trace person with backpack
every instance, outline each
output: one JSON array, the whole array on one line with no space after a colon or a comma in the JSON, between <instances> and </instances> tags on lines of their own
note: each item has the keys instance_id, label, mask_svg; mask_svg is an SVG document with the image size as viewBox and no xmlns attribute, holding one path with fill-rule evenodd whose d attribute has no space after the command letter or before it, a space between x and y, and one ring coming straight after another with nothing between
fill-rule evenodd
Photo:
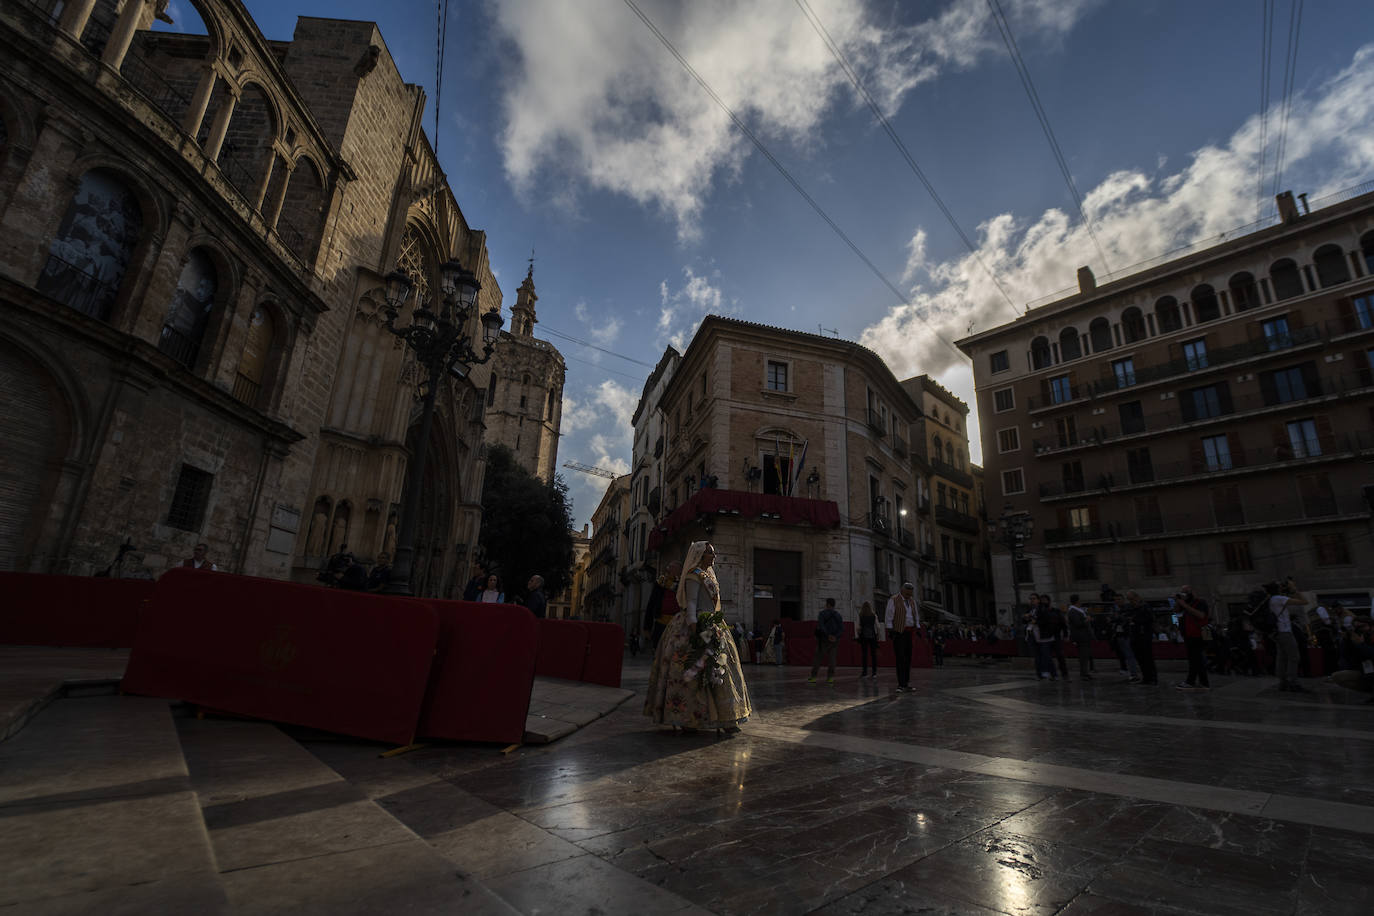
<instances>
[{"instance_id":1,"label":"person with backpack","mask_svg":"<svg viewBox=\"0 0 1374 916\"><path fill-rule=\"evenodd\" d=\"M1067 612L1070 637L1077 647L1081 679L1092 679L1092 651L1093 631L1091 621L1086 610L1079 605L1079 595L1073 593L1070 597L1070 602Z\"/></svg>"}]
</instances>

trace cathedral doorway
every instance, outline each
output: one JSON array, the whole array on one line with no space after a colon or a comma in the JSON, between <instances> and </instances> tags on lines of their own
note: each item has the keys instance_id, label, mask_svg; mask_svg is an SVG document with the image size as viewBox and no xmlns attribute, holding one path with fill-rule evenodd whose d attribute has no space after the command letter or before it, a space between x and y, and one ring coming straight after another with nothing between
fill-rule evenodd
<instances>
[{"instance_id":1,"label":"cathedral doorway","mask_svg":"<svg viewBox=\"0 0 1374 916\"><path fill-rule=\"evenodd\" d=\"M455 494L459 492L459 473L443 417L435 416L421 487L415 539L412 587L416 596L447 598L452 589L453 559L449 548L453 540L452 532ZM413 456L418 445L419 428L417 424L411 427L407 442Z\"/></svg>"}]
</instances>

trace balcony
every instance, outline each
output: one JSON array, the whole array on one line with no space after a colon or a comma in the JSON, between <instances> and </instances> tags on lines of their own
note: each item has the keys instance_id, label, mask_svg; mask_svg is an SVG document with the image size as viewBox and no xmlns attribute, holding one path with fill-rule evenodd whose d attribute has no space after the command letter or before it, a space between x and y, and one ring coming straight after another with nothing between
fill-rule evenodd
<instances>
[{"instance_id":1,"label":"balcony","mask_svg":"<svg viewBox=\"0 0 1374 916\"><path fill-rule=\"evenodd\" d=\"M1091 384L1093 397L1114 394L1120 391L1178 377L1195 377L1202 373L1239 362L1317 343L1323 339L1322 329L1314 324L1291 329L1289 333L1280 337L1267 337L1206 351L1205 365L1201 366L1185 357L1156 364L1136 367L1127 381L1110 371L1110 366L1105 367L1101 378Z\"/></svg>"},{"instance_id":2,"label":"balcony","mask_svg":"<svg viewBox=\"0 0 1374 916\"><path fill-rule=\"evenodd\" d=\"M946 506L938 506L936 510L935 517L937 524L947 527L973 533L977 533L979 529L979 522L975 517Z\"/></svg>"},{"instance_id":3,"label":"balcony","mask_svg":"<svg viewBox=\"0 0 1374 916\"><path fill-rule=\"evenodd\" d=\"M908 455L907 444L903 438L894 434L892 437L892 444L893 450L897 457L905 459Z\"/></svg>"},{"instance_id":4,"label":"balcony","mask_svg":"<svg viewBox=\"0 0 1374 916\"><path fill-rule=\"evenodd\" d=\"M885 513L874 512L868 513L868 524L873 531L883 537L890 537L892 534L892 526L890 518Z\"/></svg>"},{"instance_id":5,"label":"balcony","mask_svg":"<svg viewBox=\"0 0 1374 916\"><path fill-rule=\"evenodd\" d=\"M916 511L922 515L929 515L931 508L931 501L929 495L923 495L918 498L916 506Z\"/></svg>"},{"instance_id":6,"label":"balcony","mask_svg":"<svg viewBox=\"0 0 1374 916\"><path fill-rule=\"evenodd\" d=\"M954 582L968 584L978 587L985 585L987 576L983 570L976 567L968 566L945 560L940 562L940 572L942 580L949 582Z\"/></svg>"},{"instance_id":7,"label":"balcony","mask_svg":"<svg viewBox=\"0 0 1374 916\"><path fill-rule=\"evenodd\" d=\"M1352 314L1329 320L1325 322L1325 330L1328 338L1334 338L1374 331L1374 315L1354 313Z\"/></svg>"},{"instance_id":8,"label":"balcony","mask_svg":"<svg viewBox=\"0 0 1374 916\"><path fill-rule=\"evenodd\" d=\"M1086 385L1063 386L1060 391L1038 396L1033 395L1027 397L1027 413L1035 413L1056 408L1067 406L1079 401L1086 400L1092 392L1090 386Z\"/></svg>"},{"instance_id":9,"label":"balcony","mask_svg":"<svg viewBox=\"0 0 1374 916\"><path fill-rule=\"evenodd\" d=\"M974 481L971 473L937 458L932 458L930 463L935 474L960 486L972 489Z\"/></svg>"},{"instance_id":10,"label":"balcony","mask_svg":"<svg viewBox=\"0 0 1374 916\"><path fill-rule=\"evenodd\" d=\"M1043 534L1046 546L1102 539L1108 535L1105 526L1095 523L1090 525L1072 526L1062 528L1044 529Z\"/></svg>"},{"instance_id":11,"label":"balcony","mask_svg":"<svg viewBox=\"0 0 1374 916\"><path fill-rule=\"evenodd\" d=\"M898 527L897 531L898 541L901 546L910 549L914 549L915 541L914 534L910 528Z\"/></svg>"},{"instance_id":12,"label":"balcony","mask_svg":"<svg viewBox=\"0 0 1374 916\"><path fill-rule=\"evenodd\" d=\"M680 529L713 516L729 516L752 520L765 520L793 527L838 528L841 522L838 504L833 501L755 493L728 489L706 488L693 493L653 530L648 539L647 550L656 551Z\"/></svg>"},{"instance_id":13,"label":"balcony","mask_svg":"<svg viewBox=\"0 0 1374 916\"><path fill-rule=\"evenodd\" d=\"M650 491L647 502L648 509L651 515L657 517L659 513L661 505L661 487L656 487Z\"/></svg>"},{"instance_id":14,"label":"balcony","mask_svg":"<svg viewBox=\"0 0 1374 916\"><path fill-rule=\"evenodd\" d=\"M1075 441L1065 444L1056 439L1036 439L1031 441L1036 457L1049 457L1118 440L1128 440L1135 437L1152 437L1161 433L1192 429L1231 420L1242 419L1285 410L1327 400L1335 400L1374 388L1374 370L1360 369L1355 371L1318 377L1319 389L1300 397L1284 401L1267 401L1260 392L1231 396L1231 409L1213 416L1185 419L1180 409L1169 409L1147 415L1138 427L1124 429L1118 424L1107 423L1083 428Z\"/></svg>"},{"instance_id":15,"label":"balcony","mask_svg":"<svg viewBox=\"0 0 1374 916\"><path fill-rule=\"evenodd\" d=\"M927 543L918 555L918 559L923 562L928 563L933 565L936 561L936 554L933 545Z\"/></svg>"},{"instance_id":16,"label":"balcony","mask_svg":"<svg viewBox=\"0 0 1374 916\"><path fill-rule=\"evenodd\" d=\"M885 418L881 416L878 412L870 408L867 411L867 421L869 428L873 431L880 437L886 435L887 432Z\"/></svg>"}]
</instances>

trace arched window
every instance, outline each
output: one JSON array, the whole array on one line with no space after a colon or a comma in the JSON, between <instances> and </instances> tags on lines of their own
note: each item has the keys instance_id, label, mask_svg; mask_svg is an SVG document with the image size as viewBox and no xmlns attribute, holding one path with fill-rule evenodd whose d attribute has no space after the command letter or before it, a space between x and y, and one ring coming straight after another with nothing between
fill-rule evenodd
<instances>
[{"instance_id":1,"label":"arched window","mask_svg":"<svg viewBox=\"0 0 1374 916\"><path fill-rule=\"evenodd\" d=\"M217 289L217 273L209 255L201 248L191 250L181 273L161 333L158 344L160 349L188 368L194 368Z\"/></svg>"},{"instance_id":2,"label":"arched window","mask_svg":"<svg viewBox=\"0 0 1374 916\"><path fill-rule=\"evenodd\" d=\"M960 470L965 470L965 456L963 450L961 449L956 452L957 466Z\"/></svg>"},{"instance_id":3,"label":"arched window","mask_svg":"<svg viewBox=\"0 0 1374 916\"><path fill-rule=\"evenodd\" d=\"M237 370L233 391L233 397L253 407L258 404L266 377L277 335L276 322L270 309L260 305L251 315L245 345Z\"/></svg>"},{"instance_id":4,"label":"arched window","mask_svg":"<svg viewBox=\"0 0 1374 916\"><path fill-rule=\"evenodd\" d=\"M1032 369L1038 369L1045 368L1051 365L1051 350L1049 341L1047 337L1042 336L1034 339L1031 346Z\"/></svg>"},{"instance_id":5,"label":"arched window","mask_svg":"<svg viewBox=\"0 0 1374 916\"><path fill-rule=\"evenodd\" d=\"M1360 248L1367 273L1374 273L1374 231L1370 231L1361 236L1360 243Z\"/></svg>"},{"instance_id":6,"label":"arched window","mask_svg":"<svg viewBox=\"0 0 1374 916\"><path fill-rule=\"evenodd\" d=\"M1213 288L1208 284L1201 284L1192 290L1190 297L1192 301L1195 320L1199 323L1216 320L1220 317L1220 308L1217 296Z\"/></svg>"},{"instance_id":7,"label":"arched window","mask_svg":"<svg viewBox=\"0 0 1374 916\"><path fill-rule=\"evenodd\" d=\"M1313 257L1319 287L1324 288L1347 282L1351 279L1342 250L1337 244L1326 244L1317 249Z\"/></svg>"},{"instance_id":8,"label":"arched window","mask_svg":"<svg viewBox=\"0 0 1374 916\"><path fill-rule=\"evenodd\" d=\"M1059 343L1061 362L1082 357L1078 331L1074 327L1062 329L1059 335Z\"/></svg>"},{"instance_id":9,"label":"arched window","mask_svg":"<svg viewBox=\"0 0 1374 916\"><path fill-rule=\"evenodd\" d=\"M435 305L431 291L437 287L433 261L421 235L413 226L408 226L402 238L400 249L397 259L397 268L409 276L413 284L413 292L411 302L413 308L425 307L430 309Z\"/></svg>"},{"instance_id":10,"label":"arched window","mask_svg":"<svg viewBox=\"0 0 1374 916\"><path fill-rule=\"evenodd\" d=\"M275 230L278 236L306 262L312 261L316 251L322 227L322 210L324 202L324 182L314 162L308 156L301 156L294 169L283 179L288 181L284 202ZM284 170L279 162L277 168Z\"/></svg>"},{"instance_id":11,"label":"arched window","mask_svg":"<svg viewBox=\"0 0 1374 916\"><path fill-rule=\"evenodd\" d=\"M547 398L546 419L552 420L554 415L555 397L555 392L550 390Z\"/></svg>"},{"instance_id":12,"label":"arched window","mask_svg":"<svg viewBox=\"0 0 1374 916\"><path fill-rule=\"evenodd\" d=\"M1135 342L1146 338L1146 328L1142 312L1138 307L1131 307L1124 311L1121 319L1123 338L1127 343Z\"/></svg>"},{"instance_id":13,"label":"arched window","mask_svg":"<svg viewBox=\"0 0 1374 916\"><path fill-rule=\"evenodd\" d=\"M1231 277L1227 284L1235 311L1243 311L1258 307L1261 303L1258 289L1254 276L1248 272L1240 272Z\"/></svg>"},{"instance_id":14,"label":"arched window","mask_svg":"<svg viewBox=\"0 0 1374 916\"><path fill-rule=\"evenodd\" d=\"M37 283L39 291L83 313L107 321L115 304L121 284L142 232L142 214L134 193L115 173L94 169L84 175L49 248L49 256Z\"/></svg>"},{"instance_id":15,"label":"arched window","mask_svg":"<svg viewBox=\"0 0 1374 916\"><path fill-rule=\"evenodd\" d=\"M1158 328L1161 333L1176 331L1182 329L1182 323L1180 311L1177 301L1173 296L1162 296L1155 304L1154 309Z\"/></svg>"},{"instance_id":16,"label":"arched window","mask_svg":"<svg viewBox=\"0 0 1374 916\"><path fill-rule=\"evenodd\" d=\"M946 443L945 446L946 464L953 466L955 464L953 443Z\"/></svg>"},{"instance_id":17,"label":"arched window","mask_svg":"<svg viewBox=\"0 0 1374 916\"><path fill-rule=\"evenodd\" d=\"M1111 349L1113 345L1113 340L1110 322L1105 317L1098 317L1089 324L1089 336L1093 353Z\"/></svg>"},{"instance_id":18,"label":"arched window","mask_svg":"<svg viewBox=\"0 0 1374 916\"><path fill-rule=\"evenodd\" d=\"M1285 258L1277 261L1270 267L1270 278L1275 298L1281 300L1302 295L1303 287L1297 265L1292 259Z\"/></svg>"},{"instance_id":19,"label":"arched window","mask_svg":"<svg viewBox=\"0 0 1374 916\"><path fill-rule=\"evenodd\" d=\"M531 380L531 376L529 373L525 373L522 377L522 384L526 386L530 384Z\"/></svg>"},{"instance_id":20,"label":"arched window","mask_svg":"<svg viewBox=\"0 0 1374 916\"><path fill-rule=\"evenodd\" d=\"M229 129L218 156L217 163L221 172L251 206L258 206L257 194L268 165L274 156L273 143L277 135L274 108L267 94L259 85L250 82L245 85L232 113ZM274 170L274 186L284 179L284 167L279 165Z\"/></svg>"},{"instance_id":21,"label":"arched window","mask_svg":"<svg viewBox=\"0 0 1374 916\"><path fill-rule=\"evenodd\" d=\"M942 440L940 436L937 435L933 437L933 452L935 460L942 460L943 450Z\"/></svg>"}]
</instances>

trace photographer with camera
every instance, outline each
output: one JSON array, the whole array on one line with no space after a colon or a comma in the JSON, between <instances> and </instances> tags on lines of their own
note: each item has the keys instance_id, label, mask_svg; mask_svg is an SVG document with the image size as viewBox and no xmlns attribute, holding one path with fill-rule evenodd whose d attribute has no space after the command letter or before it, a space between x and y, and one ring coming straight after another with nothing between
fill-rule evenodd
<instances>
[{"instance_id":1,"label":"photographer with camera","mask_svg":"<svg viewBox=\"0 0 1374 916\"><path fill-rule=\"evenodd\" d=\"M1308 602L1298 594L1296 583L1290 576L1285 583L1273 582L1266 584L1265 589L1268 594L1268 609L1273 616L1276 626L1275 641L1277 658L1276 663L1276 673L1279 678L1281 690L1292 692L1310 692L1297 682L1299 644L1294 634L1295 629L1301 631L1301 621L1294 613L1300 607L1306 606Z\"/></svg>"},{"instance_id":2,"label":"photographer with camera","mask_svg":"<svg viewBox=\"0 0 1374 916\"><path fill-rule=\"evenodd\" d=\"M1196 595L1191 586L1185 584L1174 597L1175 605L1182 610L1182 626L1188 661L1188 671L1186 680L1175 685L1176 689L1187 690L1209 690L1210 686L1207 672L1204 642L1209 615L1208 603Z\"/></svg>"}]
</instances>

